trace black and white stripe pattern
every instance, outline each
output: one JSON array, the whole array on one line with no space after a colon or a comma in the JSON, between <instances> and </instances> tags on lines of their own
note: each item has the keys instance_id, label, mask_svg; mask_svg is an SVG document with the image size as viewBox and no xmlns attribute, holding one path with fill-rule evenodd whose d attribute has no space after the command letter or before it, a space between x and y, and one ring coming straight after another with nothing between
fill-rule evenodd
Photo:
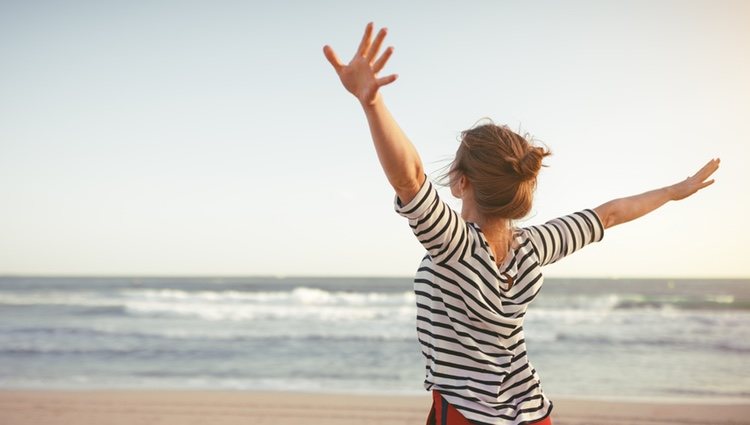
<instances>
[{"instance_id":1,"label":"black and white stripe pattern","mask_svg":"<svg viewBox=\"0 0 750 425\"><path fill-rule=\"evenodd\" d=\"M408 219L414 234L427 251L418 269L414 282L417 307L417 333L425 363L425 389L437 390L469 420L476 424L521 425L544 419L551 412L553 405L543 392L539 376L527 357L523 329L523 320L528 304L539 294L543 281L541 266L555 262L588 244L602 239L604 228L594 210L587 209L538 225L517 229L515 236L515 246L499 267L480 228L474 223L466 222L441 199L428 178L414 198L405 206L395 197L395 211ZM514 281L513 287L507 290L510 278Z\"/></svg>"}]
</instances>

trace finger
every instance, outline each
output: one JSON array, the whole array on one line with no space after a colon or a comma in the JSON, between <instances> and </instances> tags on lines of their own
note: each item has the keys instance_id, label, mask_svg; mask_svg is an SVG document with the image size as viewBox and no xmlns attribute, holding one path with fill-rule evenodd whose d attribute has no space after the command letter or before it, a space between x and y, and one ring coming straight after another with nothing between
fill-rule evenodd
<instances>
[{"instance_id":1,"label":"finger","mask_svg":"<svg viewBox=\"0 0 750 425\"><path fill-rule=\"evenodd\" d=\"M696 173L696 177L700 178L701 181L707 178L716 171L719 167L719 161L712 159L707 163Z\"/></svg>"},{"instance_id":2,"label":"finger","mask_svg":"<svg viewBox=\"0 0 750 425\"><path fill-rule=\"evenodd\" d=\"M719 161L717 159L713 159L709 161L704 165L703 169L717 169L719 165Z\"/></svg>"},{"instance_id":3,"label":"finger","mask_svg":"<svg viewBox=\"0 0 750 425\"><path fill-rule=\"evenodd\" d=\"M716 181L713 179L707 181L702 183L698 188L697 190L699 190L711 185L712 184Z\"/></svg>"},{"instance_id":4,"label":"finger","mask_svg":"<svg viewBox=\"0 0 750 425\"><path fill-rule=\"evenodd\" d=\"M393 82L398 78L397 74L391 74L391 75L377 79L376 82L377 86L380 87L384 86Z\"/></svg>"},{"instance_id":5,"label":"finger","mask_svg":"<svg viewBox=\"0 0 750 425\"><path fill-rule=\"evenodd\" d=\"M355 57L364 55L370 45L370 40L372 32L373 24L372 22L369 22L366 27L363 37L356 53Z\"/></svg>"},{"instance_id":6,"label":"finger","mask_svg":"<svg viewBox=\"0 0 750 425\"><path fill-rule=\"evenodd\" d=\"M391 45L390 47L389 47L385 50L381 56L374 64L372 69L376 73L380 72L392 54L394 49Z\"/></svg>"},{"instance_id":7,"label":"finger","mask_svg":"<svg viewBox=\"0 0 750 425\"><path fill-rule=\"evenodd\" d=\"M383 41L387 33L387 28L382 28L378 33L375 39L367 53L367 57L370 58L370 62L372 63L377 55L379 51Z\"/></svg>"},{"instance_id":8,"label":"finger","mask_svg":"<svg viewBox=\"0 0 750 425\"><path fill-rule=\"evenodd\" d=\"M343 66L343 65L336 54L330 46L327 45L323 47L324 54L327 59L335 69L338 74Z\"/></svg>"},{"instance_id":9,"label":"finger","mask_svg":"<svg viewBox=\"0 0 750 425\"><path fill-rule=\"evenodd\" d=\"M699 179L702 181L710 175L712 166L714 165L714 161L713 159L709 161L703 166L694 174L687 178Z\"/></svg>"}]
</instances>

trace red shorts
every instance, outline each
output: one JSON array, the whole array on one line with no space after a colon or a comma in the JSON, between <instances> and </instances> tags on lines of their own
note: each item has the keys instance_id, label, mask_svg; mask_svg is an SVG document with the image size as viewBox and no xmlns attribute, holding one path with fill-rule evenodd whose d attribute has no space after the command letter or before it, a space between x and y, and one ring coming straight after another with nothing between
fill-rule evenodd
<instances>
[{"instance_id":1,"label":"red shorts","mask_svg":"<svg viewBox=\"0 0 750 425\"><path fill-rule=\"evenodd\" d=\"M433 404L427 420L426 425L472 425L456 408L446 401L443 398L438 391L432 390L433 400ZM529 423L526 425L552 425L551 415L546 417L546 418L540 421Z\"/></svg>"}]
</instances>

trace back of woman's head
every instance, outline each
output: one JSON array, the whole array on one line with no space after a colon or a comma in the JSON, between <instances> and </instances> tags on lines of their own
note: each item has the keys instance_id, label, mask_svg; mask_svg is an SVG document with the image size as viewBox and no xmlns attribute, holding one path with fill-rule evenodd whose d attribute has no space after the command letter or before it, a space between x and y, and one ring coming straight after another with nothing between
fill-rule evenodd
<instances>
[{"instance_id":1,"label":"back of woman's head","mask_svg":"<svg viewBox=\"0 0 750 425\"><path fill-rule=\"evenodd\" d=\"M466 177L470 183L478 210L486 216L519 219L530 213L538 174L542 166L542 159L552 153L548 149L533 145L533 140L515 133L506 126L498 126L491 122L478 125L461 133L461 144L451 165L448 177L456 180L462 175Z\"/></svg>"}]
</instances>

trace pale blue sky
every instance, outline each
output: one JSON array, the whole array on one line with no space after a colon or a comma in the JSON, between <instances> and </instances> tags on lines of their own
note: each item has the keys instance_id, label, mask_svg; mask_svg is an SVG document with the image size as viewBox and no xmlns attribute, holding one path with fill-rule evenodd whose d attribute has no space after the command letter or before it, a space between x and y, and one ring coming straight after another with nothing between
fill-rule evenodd
<instances>
[{"instance_id":1,"label":"pale blue sky","mask_svg":"<svg viewBox=\"0 0 750 425\"><path fill-rule=\"evenodd\" d=\"M496 1L478 2L208 2L160 1L18 2L0 2L0 274L151 275L413 275L423 252L405 221L393 211L393 194L379 166L364 117L355 99L343 89L321 50L330 43L344 61L352 56L367 21L390 28L386 43L396 49L383 74L398 73L400 78L382 91L387 104L420 153L429 173L446 164L456 150L458 134L484 116L529 132L549 146L554 154L541 174L533 213L520 225L537 223L616 198L671 184L693 173L712 157L723 158L716 184L686 201L672 203L637 221L607 230L603 241L547 268L547 276L656 277L749 277L748 251L750 204L748 153L750 106L750 4L741 1L545 2Z\"/></svg>"}]
</instances>

